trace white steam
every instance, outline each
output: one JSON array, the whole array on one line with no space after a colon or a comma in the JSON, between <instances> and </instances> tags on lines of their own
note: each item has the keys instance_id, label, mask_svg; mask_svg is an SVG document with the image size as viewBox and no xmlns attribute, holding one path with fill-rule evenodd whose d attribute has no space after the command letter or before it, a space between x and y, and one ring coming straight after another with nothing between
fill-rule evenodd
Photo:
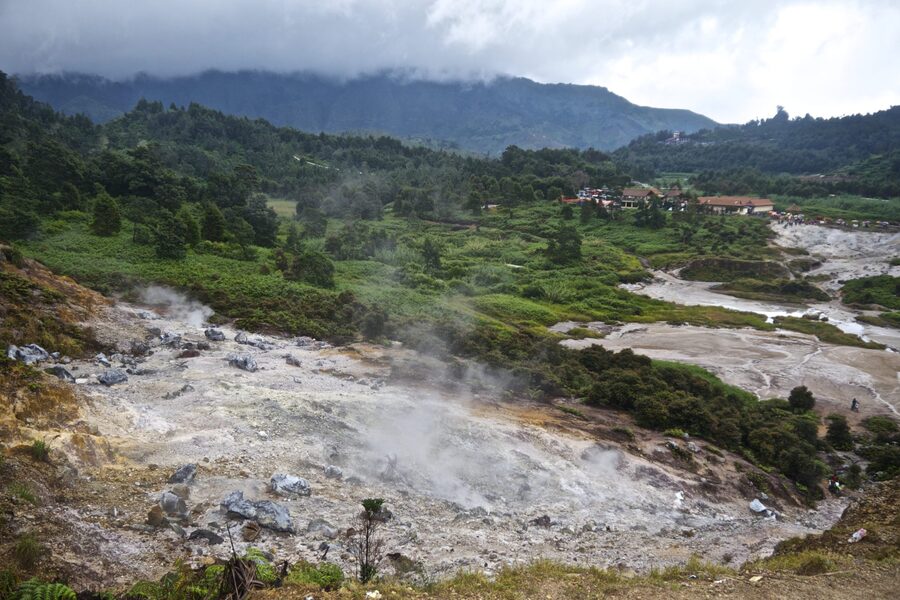
<instances>
[{"instance_id":1,"label":"white steam","mask_svg":"<svg viewBox=\"0 0 900 600\"><path fill-rule=\"evenodd\" d=\"M201 328L215 312L211 308L195 300L189 298L184 294L176 290L161 286L150 286L140 290L139 294L142 302L161 309L171 318L183 321L192 327Z\"/></svg>"}]
</instances>

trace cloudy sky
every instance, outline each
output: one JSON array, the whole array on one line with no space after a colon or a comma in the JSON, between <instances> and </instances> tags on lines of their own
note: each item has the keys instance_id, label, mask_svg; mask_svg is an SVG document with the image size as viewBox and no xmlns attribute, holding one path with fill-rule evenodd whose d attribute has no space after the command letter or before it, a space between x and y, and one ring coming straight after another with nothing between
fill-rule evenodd
<instances>
[{"instance_id":1,"label":"cloudy sky","mask_svg":"<svg viewBox=\"0 0 900 600\"><path fill-rule=\"evenodd\" d=\"M158 75L184 75L211 68L313 71L345 78L390 68L430 79L488 78L497 74L520 75L540 81L602 85L638 104L694 109L721 122L739 122L773 114L780 103L793 115L829 116L880 110L900 102L900 0L227 0L0 0L0 69L13 73L79 71L123 79L140 71Z\"/></svg>"}]
</instances>

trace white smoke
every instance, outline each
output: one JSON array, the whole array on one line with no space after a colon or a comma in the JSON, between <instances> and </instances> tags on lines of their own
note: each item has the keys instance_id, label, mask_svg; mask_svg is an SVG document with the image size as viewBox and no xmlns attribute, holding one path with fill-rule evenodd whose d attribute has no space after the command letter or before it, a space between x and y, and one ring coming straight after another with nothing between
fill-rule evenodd
<instances>
[{"instance_id":1,"label":"white smoke","mask_svg":"<svg viewBox=\"0 0 900 600\"><path fill-rule=\"evenodd\" d=\"M144 288L139 291L141 302L158 308L174 319L183 321L193 327L202 328L214 312L211 308L195 300L176 290L167 287L154 285Z\"/></svg>"}]
</instances>

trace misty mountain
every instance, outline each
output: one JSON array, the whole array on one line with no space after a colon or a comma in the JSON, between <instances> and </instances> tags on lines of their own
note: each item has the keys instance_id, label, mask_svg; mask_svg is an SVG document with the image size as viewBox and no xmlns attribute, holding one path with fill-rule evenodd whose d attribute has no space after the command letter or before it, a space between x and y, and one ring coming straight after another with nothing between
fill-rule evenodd
<instances>
[{"instance_id":1,"label":"misty mountain","mask_svg":"<svg viewBox=\"0 0 900 600\"><path fill-rule=\"evenodd\" d=\"M716 125L711 119L687 110L640 107L602 87L562 84L542 84L523 78L501 78L488 83L407 81L391 75L370 76L350 81L340 81L315 75L209 71L193 76L167 79L140 75L128 81L116 82L95 76L73 74L18 77L21 90L67 114L83 113L95 121L106 122L130 110L141 98L184 106L194 102L234 115L265 118L273 123L313 132L368 132L430 142L438 141L469 151L497 154L511 144L524 148L563 147L615 149L646 133L664 130L692 132Z\"/></svg>"}]
</instances>

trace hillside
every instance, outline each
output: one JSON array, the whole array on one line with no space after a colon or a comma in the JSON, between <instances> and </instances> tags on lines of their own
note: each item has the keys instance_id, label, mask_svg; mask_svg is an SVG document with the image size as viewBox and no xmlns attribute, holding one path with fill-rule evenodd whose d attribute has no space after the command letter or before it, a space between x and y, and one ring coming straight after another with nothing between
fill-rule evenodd
<instances>
[{"instance_id":1,"label":"hillside","mask_svg":"<svg viewBox=\"0 0 900 600\"><path fill-rule=\"evenodd\" d=\"M827 193L845 192L886 197L900 196L900 155L896 152L900 145L900 106L874 113L826 119L806 117L792 119L781 110L772 118L736 126L722 126L682 136L675 142L670 131L662 131L636 139L614 153L615 160L637 176L646 177L665 172L703 173L703 190L727 193L783 193L801 196L823 195Z\"/></svg>"},{"instance_id":2,"label":"hillside","mask_svg":"<svg viewBox=\"0 0 900 600\"><path fill-rule=\"evenodd\" d=\"M408 81L389 75L371 76L344 82L307 74L286 75L264 72L208 72L193 76L168 79L140 76L120 83L89 75L23 76L18 79L23 91L67 114L83 113L98 122L106 122L132 109L141 98L184 106L194 102L234 115L265 118L275 124L313 132L371 132L497 155L510 144L525 148L562 147L614 149L643 134L664 129L693 131L716 124L712 120L689 111L638 106L602 87L538 83L522 78L503 78L487 83Z\"/></svg>"}]
</instances>

